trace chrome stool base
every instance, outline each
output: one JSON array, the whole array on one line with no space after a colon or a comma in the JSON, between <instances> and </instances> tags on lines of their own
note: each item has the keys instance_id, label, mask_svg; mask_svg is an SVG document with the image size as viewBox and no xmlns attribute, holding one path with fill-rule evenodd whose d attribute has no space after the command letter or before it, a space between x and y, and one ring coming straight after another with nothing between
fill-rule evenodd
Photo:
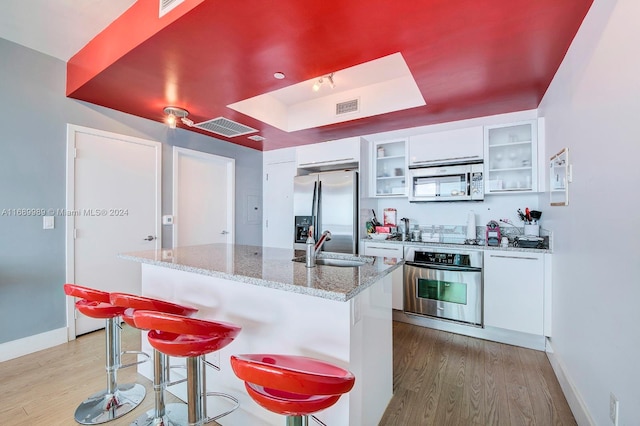
<instances>
[{"instance_id":1,"label":"chrome stool base","mask_svg":"<svg viewBox=\"0 0 640 426\"><path fill-rule=\"evenodd\" d=\"M156 417L155 409L150 410L136 419L130 426L189 426L187 406L185 403L173 403L165 405L165 415L160 418Z\"/></svg>"},{"instance_id":2,"label":"chrome stool base","mask_svg":"<svg viewBox=\"0 0 640 426\"><path fill-rule=\"evenodd\" d=\"M101 424L115 419L128 413L139 405L144 398L146 393L144 386L132 383L117 386L115 392L109 393L105 390L96 393L88 398L80 404L76 410L74 417L77 423L88 425Z\"/></svg>"}]
</instances>

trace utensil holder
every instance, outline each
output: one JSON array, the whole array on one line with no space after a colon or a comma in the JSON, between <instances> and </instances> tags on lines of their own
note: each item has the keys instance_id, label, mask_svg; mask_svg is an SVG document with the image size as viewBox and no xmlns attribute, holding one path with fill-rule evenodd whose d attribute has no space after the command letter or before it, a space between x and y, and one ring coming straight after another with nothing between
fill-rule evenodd
<instances>
[{"instance_id":1,"label":"utensil holder","mask_svg":"<svg viewBox=\"0 0 640 426\"><path fill-rule=\"evenodd\" d=\"M534 236L539 237L539 224L525 224L524 227L524 234L530 236Z\"/></svg>"}]
</instances>

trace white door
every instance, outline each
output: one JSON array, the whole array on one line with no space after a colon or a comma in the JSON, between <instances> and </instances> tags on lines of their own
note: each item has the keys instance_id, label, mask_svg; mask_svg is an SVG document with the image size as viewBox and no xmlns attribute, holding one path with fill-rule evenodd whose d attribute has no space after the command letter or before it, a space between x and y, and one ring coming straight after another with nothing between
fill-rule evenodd
<instances>
[{"instance_id":1,"label":"white door","mask_svg":"<svg viewBox=\"0 0 640 426\"><path fill-rule=\"evenodd\" d=\"M141 294L141 268L139 263L117 258L118 253L158 249L160 244L161 172L161 143L68 125L67 228L67 281L81 285L110 292L118 291ZM104 320L95 320L78 313L76 321L70 320L70 338L104 327ZM73 315L73 304L69 304L69 315Z\"/></svg>"},{"instance_id":2,"label":"white door","mask_svg":"<svg viewBox=\"0 0 640 426\"><path fill-rule=\"evenodd\" d=\"M183 148L174 147L173 154L173 212L174 216L173 235L173 247L218 243L225 243L232 244L234 240L235 170L235 159L204 153Z\"/></svg>"}]
</instances>

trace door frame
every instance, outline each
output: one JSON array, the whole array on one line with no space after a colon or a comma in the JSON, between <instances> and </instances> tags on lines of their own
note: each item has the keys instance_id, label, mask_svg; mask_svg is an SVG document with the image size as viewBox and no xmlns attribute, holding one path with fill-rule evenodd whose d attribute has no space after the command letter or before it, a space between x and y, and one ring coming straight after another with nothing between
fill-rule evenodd
<instances>
[{"instance_id":1,"label":"door frame","mask_svg":"<svg viewBox=\"0 0 640 426\"><path fill-rule=\"evenodd\" d=\"M228 186L227 198L226 202L227 208L227 218L231 231L227 238L227 243L232 245L235 241L235 159L231 158L199 151L174 146L173 151L172 168L173 166L172 179L173 188L172 191L172 213L175 219L172 229L172 247L176 249L178 238L180 217L179 214L178 198L179 190L179 160L180 156L193 157L207 161L222 161L226 163L226 170Z\"/></svg>"},{"instance_id":2,"label":"door frame","mask_svg":"<svg viewBox=\"0 0 640 426\"><path fill-rule=\"evenodd\" d=\"M101 130L71 124L67 124L66 169L66 195L65 208L67 212L73 212L75 208L75 159L76 155L75 142L77 134L84 133L131 143L146 145L155 149L156 155L156 204L155 208L156 214L156 229L157 241L161 241L162 224L160 219L161 211L161 199L162 191L161 187L162 173L162 144L158 142ZM71 214L65 214L65 279L67 283L75 283L75 247L74 240L75 216ZM75 318L76 313L74 300L70 297L66 297L67 331L67 341L76 339L76 329Z\"/></svg>"}]
</instances>

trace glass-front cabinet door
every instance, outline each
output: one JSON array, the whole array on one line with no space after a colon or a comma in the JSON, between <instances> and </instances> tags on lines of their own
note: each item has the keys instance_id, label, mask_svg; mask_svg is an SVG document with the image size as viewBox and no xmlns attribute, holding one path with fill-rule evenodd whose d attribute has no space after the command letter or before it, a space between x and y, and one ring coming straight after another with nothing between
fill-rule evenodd
<instances>
[{"instance_id":1,"label":"glass-front cabinet door","mask_svg":"<svg viewBox=\"0 0 640 426\"><path fill-rule=\"evenodd\" d=\"M537 120L523 122L505 125L485 127L485 194L520 192L538 192L537 155Z\"/></svg>"},{"instance_id":2,"label":"glass-front cabinet door","mask_svg":"<svg viewBox=\"0 0 640 426\"><path fill-rule=\"evenodd\" d=\"M388 141L372 143L372 153L373 158L371 196L376 197L383 197L394 196L398 197L407 196L406 174L407 166L406 156L407 144L407 139L397 139Z\"/></svg>"}]
</instances>

